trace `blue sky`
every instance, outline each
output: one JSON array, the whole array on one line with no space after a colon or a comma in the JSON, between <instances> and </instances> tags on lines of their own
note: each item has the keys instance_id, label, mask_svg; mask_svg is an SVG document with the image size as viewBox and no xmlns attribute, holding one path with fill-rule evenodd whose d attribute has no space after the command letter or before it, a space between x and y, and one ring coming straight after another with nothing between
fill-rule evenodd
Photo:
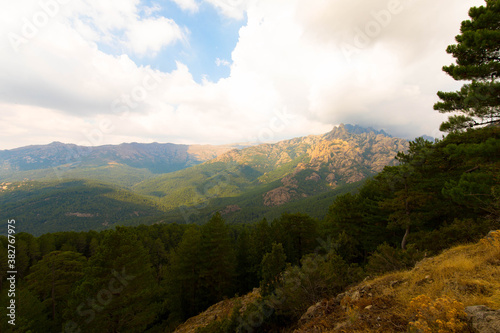
<instances>
[{"instance_id":1,"label":"blue sky","mask_svg":"<svg viewBox=\"0 0 500 333\"><path fill-rule=\"evenodd\" d=\"M246 142L271 142L301 136L326 133L341 122L382 129L396 136L411 139L424 134L440 138L439 125L448 117L433 110L437 91L453 91L462 85L442 72L442 67L455 61L445 50L452 43L471 6L485 5L483 0L220 0L24 0L9 3L0 12L0 149L9 149L32 144L47 144L54 141L90 146L128 142L160 142L214 144Z\"/></svg>"},{"instance_id":2,"label":"blue sky","mask_svg":"<svg viewBox=\"0 0 500 333\"><path fill-rule=\"evenodd\" d=\"M176 61L180 61L188 66L196 82L201 83L203 77L216 83L220 78L229 77L230 69L228 64L217 64L217 59L231 63L231 54L237 43L239 30L246 23L245 19L228 18L220 13L210 4L202 3L197 12L183 11L174 1L162 1L160 9L154 14L172 19L180 26L189 30L187 43L179 42L165 48L156 57L140 57L134 56L130 57L139 65L149 65L164 72L170 72L176 68ZM149 1L144 4L150 7L155 6L156 1Z\"/></svg>"}]
</instances>

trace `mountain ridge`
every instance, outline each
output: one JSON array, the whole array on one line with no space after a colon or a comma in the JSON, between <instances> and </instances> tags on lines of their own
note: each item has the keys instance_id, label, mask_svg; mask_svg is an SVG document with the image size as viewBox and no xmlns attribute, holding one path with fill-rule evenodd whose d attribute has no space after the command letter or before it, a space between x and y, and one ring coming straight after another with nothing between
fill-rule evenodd
<instances>
[{"instance_id":1,"label":"mountain ridge","mask_svg":"<svg viewBox=\"0 0 500 333\"><path fill-rule=\"evenodd\" d=\"M156 177L137 184L133 189L139 193L158 197L164 203L173 207L181 205L195 206L215 198L232 197L240 195L246 191L262 189L261 197L254 198L267 206L279 206L285 203L325 192L343 185L359 182L381 171L385 165L396 165L395 155L399 152L407 149L409 143L403 139L393 138L370 131L358 134L350 133L343 124L322 135L313 135L254 146L239 150L232 150L195 167ZM180 188L178 184L181 179L193 179L188 187ZM277 185L267 189L273 182Z\"/></svg>"},{"instance_id":2,"label":"mountain ridge","mask_svg":"<svg viewBox=\"0 0 500 333\"><path fill-rule=\"evenodd\" d=\"M80 146L73 144L67 144L59 142L53 142L47 145L33 145L7 150L0 150L0 169L14 171L27 171L58 167L66 165L90 165L101 166L111 162L124 164L136 168L144 168L154 173L161 173L170 172L201 163L217 156L222 153L234 148L239 148L243 145L190 145L167 143L124 143L117 145L87 146Z\"/></svg>"},{"instance_id":3,"label":"mountain ridge","mask_svg":"<svg viewBox=\"0 0 500 333\"><path fill-rule=\"evenodd\" d=\"M204 221L219 210L230 223L256 221L263 218L275 218L278 213L305 209L305 212L322 219L327 211L321 213L321 205L328 206L335 196L356 190L363 181L381 171L386 165L395 165L397 162L394 158L398 152L408 149L408 141L387 136L381 132L343 124L322 135L307 136L238 149L240 147L186 146L155 144L123 144L118 146L102 146L84 156L81 161L35 170L5 172L5 156L2 164L2 155L0 154L0 199L5 203L13 204L18 184L5 185L11 181L21 182L21 185L33 181L71 184L71 180L86 180L110 185L130 192L120 192L120 198L127 195L134 196L134 202L140 202L142 197L146 206L151 206L152 214L141 214L152 219L136 219L133 223L156 223L157 221L196 223ZM198 156L198 161L204 158L208 160L188 167L186 164L179 170L156 174L149 168L141 168L143 163L167 163L170 156L176 157L176 149L185 163L191 156ZM42 151L38 155L20 154L14 157L29 165L30 158L34 160L32 164L40 163L46 167L53 160L41 158L48 155ZM98 210L84 211L74 205L75 209L62 212L56 206L53 210L59 212L53 216L54 220L65 220L66 213L98 214ZM62 151L59 162L67 151L67 144L54 143L51 146L41 146L50 150L54 157ZM86 183L77 187L94 186L91 193L98 193L96 186ZM167 150L171 155L158 157L159 151ZM26 201L24 206L10 205L9 208L31 206L31 201ZM66 192L81 197L80 189ZM39 190L41 194L50 191L41 186ZM29 152L36 148L28 147L20 152ZM110 226L120 222L118 220L109 220ZM64 225L53 227L60 231L64 229ZM84 217L68 215L77 220ZM78 230L78 224L72 225L73 230ZM38 229L41 234L44 232L43 225ZM160 159L160 162L154 162L154 158ZM307 201L307 207L300 206ZM113 217L121 214L110 213ZM103 223L95 218L95 223ZM131 206L124 202L125 208Z\"/></svg>"}]
</instances>

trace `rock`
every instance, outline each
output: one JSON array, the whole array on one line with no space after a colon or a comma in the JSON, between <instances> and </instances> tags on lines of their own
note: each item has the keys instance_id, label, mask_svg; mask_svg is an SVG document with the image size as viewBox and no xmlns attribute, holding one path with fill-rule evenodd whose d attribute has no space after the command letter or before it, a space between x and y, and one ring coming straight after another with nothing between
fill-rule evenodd
<instances>
[{"instance_id":1,"label":"rock","mask_svg":"<svg viewBox=\"0 0 500 333\"><path fill-rule=\"evenodd\" d=\"M297 193L296 191L289 188L290 187L283 186L272 190L263 195L264 206L279 206L290 201L294 198Z\"/></svg>"},{"instance_id":2,"label":"rock","mask_svg":"<svg viewBox=\"0 0 500 333\"><path fill-rule=\"evenodd\" d=\"M500 245L499 243L500 237L500 230L491 230L484 239L486 242L493 246L497 246Z\"/></svg>"},{"instance_id":3,"label":"rock","mask_svg":"<svg viewBox=\"0 0 500 333\"><path fill-rule=\"evenodd\" d=\"M325 303L324 305L321 301L311 306L307 309L306 313L303 314L300 319L299 322L306 322L317 315L319 311L325 308Z\"/></svg>"},{"instance_id":4,"label":"rock","mask_svg":"<svg viewBox=\"0 0 500 333\"><path fill-rule=\"evenodd\" d=\"M321 176L318 174L314 172L311 175L305 179L306 180L311 180L317 182L320 180L321 180Z\"/></svg>"},{"instance_id":5,"label":"rock","mask_svg":"<svg viewBox=\"0 0 500 333\"><path fill-rule=\"evenodd\" d=\"M482 333L500 333L500 310L493 310L483 305L478 305L476 306L472 306L466 307L465 311L473 327L477 332Z\"/></svg>"},{"instance_id":6,"label":"rock","mask_svg":"<svg viewBox=\"0 0 500 333\"><path fill-rule=\"evenodd\" d=\"M237 205L228 205L220 212L222 216L223 215L227 215L227 214L241 210L241 208Z\"/></svg>"},{"instance_id":7,"label":"rock","mask_svg":"<svg viewBox=\"0 0 500 333\"><path fill-rule=\"evenodd\" d=\"M395 287L403 282L403 281L398 280L397 280L390 281L390 287L394 288Z\"/></svg>"},{"instance_id":8,"label":"rock","mask_svg":"<svg viewBox=\"0 0 500 333\"><path fill-rule=\"evenodd\" d=\"M347 294L347 292L343 292L345 293L341 293L336 296L335 300L337 304L340 304L342 300Z\"/></svg>"}]
</instances>

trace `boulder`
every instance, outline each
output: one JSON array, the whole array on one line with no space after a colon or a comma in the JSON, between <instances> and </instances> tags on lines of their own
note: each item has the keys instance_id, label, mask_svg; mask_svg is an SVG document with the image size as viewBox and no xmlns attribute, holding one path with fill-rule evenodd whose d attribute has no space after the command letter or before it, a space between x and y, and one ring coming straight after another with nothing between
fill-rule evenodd
<instances>
[{"instance_id":1,"label":"boulder","mask_svg":"<svg viewBox=\"0 0 500 333\"><path fill-rule=\"evenodd\" d=\"M472 326L477 332L482 333L500 333L500 310L493 310L483 305L479 305L473 306L466 307L465 311L467 314Z\"/></svg>"}]
</instances>

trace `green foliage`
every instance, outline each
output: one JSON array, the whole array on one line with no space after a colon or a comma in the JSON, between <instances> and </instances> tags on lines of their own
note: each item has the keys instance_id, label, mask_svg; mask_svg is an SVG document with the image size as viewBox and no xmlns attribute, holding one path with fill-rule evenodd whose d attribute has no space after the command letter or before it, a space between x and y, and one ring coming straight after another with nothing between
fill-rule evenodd
<instances>
[{"instance_id":1,"label":"green foliage","mask_svg":"<svg viewBox=\"0 0 500 333\"><path fill-rule=\"evenodd\" d=\"M209 305L221 300L225 296L231 296L235 286L234 282L236 259L233 245L229 233L229 229L219 214L215 214L208 223L201 228L192 227L186 230L178 247L171 255L170 264L166 271L166 286L168 297L168 306L172 313L171 321L179 321L197 313Z\"/></svg>"},{"instance_id":2,"label":"green foliage","mask_svg":"<svg viewBox=\"0 0 500 333\"><path fill-rule=\"evenodd\" d=\"M283 276L283 280L276 292L284 300L278 310L280 314L290 318L297 319L303 314L308 307L316 303L326 297L333 296L340 292L350 284L359 281L363 276L363 270L355 264L347 264L335 251L331 251L324 255L320 255L312 254L304 257L301 261L301 267L295 266L291 267L284 272Z\"/></svg>"},{"instance_id":3,"label":"green foliage","mask_svg":"<svg viewBox=\"0 0 500 333\"><path fill-rule=\"evenodd\" d=\"M83 276L83 271L86 264L86 260L84 256L76 252L64 251L54 251L44 256L38 263L31 267L31 272L26 278L27 286L30 291L37 295L45 309L49 312L53 322L62 323L61 313L62 315L62 310L66 308L69 295L73 289L75 284L80 281Z\"/></svg>"},{"instance_id":4,"label":"green foliage","mask_svg":"<svg viewBox=\"0 0 500 333\"><path fill-rule=\"evenodd\" d=\"M199 228L192 226L185 231L179 246L170 254L170 264L166 271L164 285L167 292L167 306L172 313L170 321L178 322L202 310L206 305L202 299L200 281L200 273L202 265L202 255L201 244L202 236Z\"/></svg>"},{"instance_id":5,"label":"green foliage","mask_svg":"<svg viewBox=\"0 0 500 333\"><path fill-rule=\"evenodd\" d=\"M291 214L284 213L279 220L274 220L271 226L274 238L277 242L282 244L288 261L294 264L298 264L302 256L313 251L317 247L318 227L318 222L310 217L301 213Z\"/></svg>"},{"instance_id":6,"label":"green foliage","mask_svg":"<svg viewBox=\"0 0 500 333\"><path fill-rule=\"evenodd\" d=\"M458 219L489 220L496 221L499 215L498 204L498 176L500 172L498 149L500 142L500 131L498 127L488 127L448 135L444 140L432 143L420 139L411 143L408 153L398 153L399 166L387 167L371 181L366 182L357 194L340 196L333 203L325 221L325 230L336 239L344 232L345 237L356 240L355 250L359 251L365 260L383 241L394 246L403 240L403 244L418 244L419 250L439 251L463 238L462 232L448 233L449 239L445 242L435 240L433 234ZM474 240L481 235L482 231L475 233Z\"/></svg>"},{"instance_id":7,"label":"green foliage","mask_svg":"<svg viewBox=\"0 0 500 333\"><path fill-rule=\"evenodd\" d=\"M262 296L270 295L273 292L280 281L281 278L280 274L285 270L286 266L286 256L283 247L281 243L273 243L271 252L264 255L261 265L262 269L262 279L260 283Z\"/></svg>"},{"instance_id":8,"label":"green foliage","mask_svg":"<svg viewBox=\"0 0 500 333\"><path fill-rule=\"evenodd\" d=\"M0 321L0 329L2 332L17 333L25 333L29 332L36 333L55 332L60 331L60 325L56 322L51 321L49 318L49 314L40 300L30 291L26 289L18 289L16 296L16 317L15 326L8 324L8 317L5 317L4 320ZM7 297L7 293L4 293L0 299L2 306L11 300Z\"/></svg>"},{"instance_id":9,"label":"green foliage","mask_svg":"<svg viewBox=\"0 0 500 333\"><path fill-rule=\"evenodd\" d=\"M410 238L410 242L420 249L424 249L432 253L437 253L444 249L460 244L476 242L490 231L500 229L500 220L490 219L482 217L483 218L457 218L450 222L445 223L438 228L430 231L421 231L413 234Z\"/></svg>"},{"instance_id":10,"label":"green foliage","mask_svg":"<svg viewBox=\"0 0 500 333\"><path fill-rule=\"evenodd\" d=\"M84 278L75 290L70 305L65 313L66 323L75 322L83 331L103 331L114 332L118 331L143 332L155 319L160 309L160 288L156 282L147 251L130 229L118 228L114 231L109 231L105 234L101 244L95 255L89 259Z\"/></svg>"},{"instance_id":11,"label":"green foliage","mask_svg":"<svg viewBox=\"0 0 500 333\"><path fill-rule=\"evenodd\" d=\"M385 189L381 186L378 181L367 181L357 195L347 194L337 197L331 205L327 216L323 224L326 234L332 236L340 245L348 240L354 240L347 245L349 249L339 247L338 250L344 256L357 256L357 252L362 256L374 250L379 243L381 239L387 239L391 237L390 233L387 228L387 222L388 218L387 213L380 208L380 202L387 197ZM357 262L361 259L358 257Z\"/></svg>"},{"instance_id":12,"label":"green foliage","mask_svg":"<svg viewBox=\"0 0 500 333\"><path fill-rule=\"evenodd\" d=\"M66 231L100 230L106 229L115 224L143 216L160 215L162 212L158 205L151 200L124 190L108 185L87 181L66 181L64 182L35 182L21 183L17 189L0 193L0 203L6 216L16 216L20 230L36 235L48 232Z\"/></svg>"},{"instance_id":13,"label":"green foliage","mask_svg":"<svg viewBox=\"0 0 500 333\"><path fill-rule=\"evenodd\" d=\"M209 304L219 301L225 296L231 296L234 291L234 283L236 260L234 249L234 245L230 237L229 228L221 217L220 213L216 213L201 229L202 233L201 245L202 257L202 261L200 273L201 284L201 288L205 291L204 296Z\"/></svg>"},{"instance_id":14,"label":"green foliage","mask_svg":"<svg viewBox=\"0 0 500 333\"><path fill-rule=\"evenodd\" d=\"M413 243L405 249L394 248L385 242L376 248L378 249L368 258L368 263L366 269L368 274L382 274L387 272L407 269L411 268L424 257L424 253L418 251Z\"/></svg>"},{"instance_id":15,"label":"green foliage","mask_svg":"<svg viewBox=\"0 0 500 333\"><path fill-rule=\"evenodd\" d=\"M467 172L461 175L460 180L451 180L446 183L443 189L443 195L444 195L452 199L455 203L474 209L478 209L498 216L500 213L497 209L496 205L499 199L500 187L498 174L494 174L485 170L480 170L477 172Z\"/></svg>"},{"instance_id":16,"label":"green foliage","mask_svg":"<svg viewBox=\"0 0 500 333\"><path fill-rule=\"evenodd\" d=\"M469 12L470 20L463 21L461 27L461 34L455 37L458 44L448 46L447 52L456 58L456 63L442 69L456 80L473 81L466 84L458 92L438 92L441 101L435 104L433 108L443 113L452 112L460 112L461 114L451 116L448 121L441 125L441 130L449 132L458 131L476 126L498 123L500 119L500 84L498 80L500 69L500 59L497 55L500 51L500 28L498 24L500 13L500 2L487 0L485 6L471 8Z\"/></svg>"},{"instance_id":17,"label":"green foliage","mask_svg":"<svg viewBox=\"0 0 500 333\"><path fill-rule=\"evenodd\" d=\"M243 293L254 287L259 282L257 268L252 254L253 250L251 243L252 238L250 232L247 228L244 228L239 235L235 246L236 248L236 270L235 272L237 276L236 281L236 288L238 293Z\"/></svg>"},{"instance_id":18,"label":"green foliage","mask_svg":"<svg viewBox=\"0 0 500 333\"><path fill-rule=\"evenodd\" d=\"M307 307L326 297L332 297L363 277L363 267L372 274L412 267L425 254L432 254L456 243L475 241L490 230L499 228L500 129L493 126L448 134L443 140L433 143L420 139L410 143L409 150L396 155L399 165L386 167L381 173L366 182L339 186L335 191L323 192L325 183L320 181L332 171L323 167L295 172L294 181L310 198L276 207L263 207L262 195L283 184L279 178L294 168L294 163L303 160L309 145L285 149L290 160L276 146L270 145L253 149L254 156L234 152L236 163L219 161L168 175L137 185L135 189L158 198L141 196L112 186L88 181L36 182L17 183L18 189L1 192L0 203L9 216L18 216L19 224L37 234L47 230L59 230L61 221L65 230L108 229L88 232L65 231L35 237L23 232L17 233L16 250L20 297L30 304L19 323L24 331L55 331L65 327L93 331L161 332L176 325L236 292L243 294L260 285L264 298L250 305L240 314L240 305L235 306L230 318L221 318L204 328L200 332L244 332L247 323L256 332L280 331L302 315ZM189 218L204 225L166 224L178 221L182 213L178 210L162 211L180 204L192 204ZM0 237L0 269L6 262L6 237ZM143 223L148 225L111 229L117 221L124 224ZM331 150L349 157L354 153L333 145ZM376 162L377 158L368 148L361 155ZM325 220L319 221L328 203L330 207ZM347 138L351 134L339 130L336 137ZM368 175L370 170L364 165L362 174ZM264 216L272 218L271 224Z\"/></svg>"}]
</instances>

